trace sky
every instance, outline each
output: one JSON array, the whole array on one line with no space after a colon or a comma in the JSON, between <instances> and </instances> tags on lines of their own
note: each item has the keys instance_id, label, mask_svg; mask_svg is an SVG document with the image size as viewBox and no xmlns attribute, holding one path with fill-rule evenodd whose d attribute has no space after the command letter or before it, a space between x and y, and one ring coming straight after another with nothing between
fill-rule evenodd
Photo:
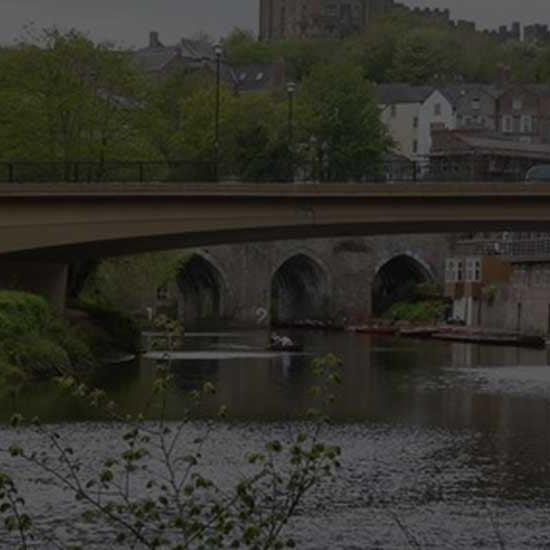
<instances>
[{"instance_id":1,"label":"sky","mask_svg":"<svg viewBox=\"0 0 550 550\"><path fill-rule=\"evenodd\" d=\"M159 32L164 43L173 43L183 36L191 37L199 31L204 31L216 38L226 33L236 26L257 31L259 0L0 0L0 44L11 43L19 35L26 24L33 23L40 28L55 25L62 28L76 28L90 33L93 38L100 41L109 40L125 46L142 46L146 44L149 31L154 30ZM549 0L402 0L411 6L450 7L453 17L474 20L482 27L492 28L515 21L526 23L550 23Z\"/></svg>"}]
</instances>

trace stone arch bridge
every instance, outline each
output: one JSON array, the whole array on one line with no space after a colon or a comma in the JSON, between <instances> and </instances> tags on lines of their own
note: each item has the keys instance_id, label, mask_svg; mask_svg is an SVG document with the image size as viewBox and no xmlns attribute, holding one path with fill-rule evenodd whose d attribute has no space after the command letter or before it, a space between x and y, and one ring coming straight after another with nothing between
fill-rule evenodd
<instances>
[{"instance_id":1,"label":"stone arch bridge","mask_svg":"<svg viewBox=\"0 0 550 550\"><path fill-rule=\"evenodd\" d=\"M386 306L393 293L404 283L442 282L445 257L451 252L452 238L447 235L427 235L340 238L336 239L280 241L207 247L193 250L191 259L178 277L178 297L180 316L189 327L202 322L223 322L246 326L263 326L271 322L285 323L308 319L355 323L363 322Z\"/></svg>"}]
</instances>

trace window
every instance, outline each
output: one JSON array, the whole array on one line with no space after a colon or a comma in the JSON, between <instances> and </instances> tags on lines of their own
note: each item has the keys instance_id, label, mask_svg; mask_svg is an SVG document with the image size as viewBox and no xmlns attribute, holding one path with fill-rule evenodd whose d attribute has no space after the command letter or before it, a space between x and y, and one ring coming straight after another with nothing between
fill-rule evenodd
<instances>
[{"instance_id":1,"label":"window","mask_svg":"<svg viewBox=\"0 0 550 550\"><path fill-rule=\"evenodd\" d=\"M521 129L522 133L531 133L533 130L532 117L529 115L523 115L521 118Z\"/></svg>"},{"instance_id":2,"label":"window","mask_svg":"<svg viewBox=\"0 0 550 550\"><path fill-rule=\"evenodd\" d=\"M441 103L437 103L435 104L434 105L434 115L437 116L441 116L442 110Z\"/></svg>"},{"instance_id":3,"label":"window","mask_svg":"<svg viewBox=\"0 0 550 550\"><path fill-rule=\"evenodd\" d=\"M481 260L479 259L475 259L474 264L474 281L477 282L481 282L481 276L482 272L481 267Z\"/></svg>"},{"instance_id":4,"label":"window","mask_svg":"<svg viewBox=\"0 0 550 550\"><path fill-rule=\"evenodd\" d=\"M412 145L413 153L415 153L415 155L418 151L418 141L416 140L414 140Z\"/></svg>"},{"instance_id":5,"label":"window","mask_svg":"<svg viewBox=\"0 0 550 550\"><path fill-rule=\"evenodd\" d=\"M418 128L419 124L419 120L418 117L414 117L413 120L413 128Z\"/></svg>"},{"instance_id":6,"label":"window","mask_svg":"<svg viewBox=\"0 0 550 550\"><path fill-rule=\"evenodd\" d=\"M445 280L448 282L455 282L456 280L457 274L456 267L457 269L456 260L452 259L448 259L446 263L446 267Z\"/></svg>"},{"instance_id":7,"label":"window","mask_svg":"<svg viewBox=\"0 0 550 550\"><path fill-rule=\"evenodd\" d=\"M502 120L502 131L506 133L511 133L513 130L513 120L511 116L504 116Z\"/></svg>"},{"instance_id":8,"label":"window","mask_svg":"<svg viewBox=\"0 0 550 550\"><path fill-rule=\"evenodd\" d=\"M461 282L464 280L464 275L463 271L464 267L463 262L462 260L458 260L456 264L457 264L456 273L456 281Z\"/></svg>"},{"instance_id":9,"label":"window","mask_svg":"<svg viewBox=\"0 0 550 550\"><path fill-rule=\"evenodd\" d=\"M471 257L466 260L466 276L465 281L470 282L474 281L474 261Z\"/></svg>"},{"instance_id":10,"label":"window","mask_svg":"<svg viewBox=\"0 0 550 550\"><path fill-rule=\"evenodd\" d=\"M263 80L264 76L264 74L265 73L261 72L256 75L256 81L260 81Z\"/></svg>"},{"instance_id":11,"label":"window","mask_svg":"<svg viewBox=\"0 0 550 550\"><path fill-rule=\"evenodd\" d=\"M522 109L523 105L522 99L520 98L514 98L512 103L512 107L514 111L518 111Z\"/></svg>"},{"instance_id":12,"label":"window","mask_svg":"<svg viewBox=\"0 0 550 550\"><path fill-rule=\"evenodd\" d=\"M472 105L472 110L476 111L480 110L481 106L481 102L480 98L473 98L472 100L471 107Z\"/></svg>"}]
</instances>

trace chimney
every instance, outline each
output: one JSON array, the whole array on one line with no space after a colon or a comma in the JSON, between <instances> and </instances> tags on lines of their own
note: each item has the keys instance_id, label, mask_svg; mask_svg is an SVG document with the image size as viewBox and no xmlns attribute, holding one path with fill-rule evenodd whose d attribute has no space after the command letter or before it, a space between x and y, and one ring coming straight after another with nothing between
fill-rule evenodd
<instances>
[{"instance_id":1,"label":"chimney","mask_svg":"<svg viewBox=\"0 0 550 550\"><path fill-rule=\"evenodd\" d=\"M155 32L151 31L149 35L149 47L152 48L157 48L162 46L162 45L159 39L159 32Z\"/></svg>"}]
</instances>

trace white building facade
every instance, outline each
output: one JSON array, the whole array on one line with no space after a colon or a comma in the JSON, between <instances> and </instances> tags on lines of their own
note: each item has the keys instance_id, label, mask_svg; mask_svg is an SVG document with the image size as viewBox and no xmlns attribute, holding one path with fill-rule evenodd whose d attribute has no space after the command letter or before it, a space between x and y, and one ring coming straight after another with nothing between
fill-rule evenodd
<instances>
[{"instance_id":1,"label":"white building facade","mask_svg":"<svg viewBox=\"0 0 550 550\"><path fill-rule=\"evenodd\" d=\"M450 101L436 88L424 86L414 86L406 84L384 84L377 87L379 106L381 110L381 117L395 143L395 151L411 160L418 160L430 155L432 143L431 132L434 127L441 129L456 129L456 117L454 108Z\"/></svg>"}]
</instances>

